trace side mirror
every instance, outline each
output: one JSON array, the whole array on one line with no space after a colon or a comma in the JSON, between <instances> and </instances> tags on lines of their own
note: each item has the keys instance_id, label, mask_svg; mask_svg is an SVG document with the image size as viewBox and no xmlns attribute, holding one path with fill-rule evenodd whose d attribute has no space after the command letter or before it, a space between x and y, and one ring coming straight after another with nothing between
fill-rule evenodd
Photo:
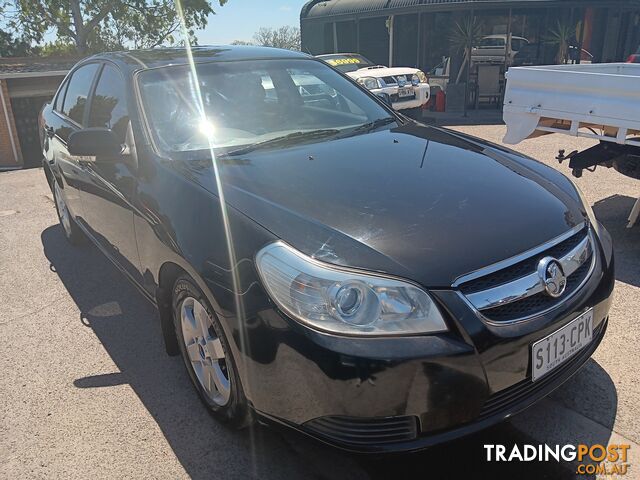
<instances>
[{"instance_id":1,"label":"side mirror","mask_svg":"<svg viewBox=\"0 0 640 480\"><path fill-rule=\"evenodd\" d=\"M382 92L378 93L376 93L376 96L381 99L384 103L390 107L392 107L392 103L390 95L386 93Z\"/></svg>"},{"instance_id":2,"label":"side mirror","mask_svg":"<svg viewBox=\"0 0 640 480\"><path fill-rule=\"evenodd\" d=\"M70 154L76 156L111 157L119 155L122 152L123 148L116 135L112 130L104 128L87 128L71 133L68 139L67 148Z\"/></svg>"}]
</instances>

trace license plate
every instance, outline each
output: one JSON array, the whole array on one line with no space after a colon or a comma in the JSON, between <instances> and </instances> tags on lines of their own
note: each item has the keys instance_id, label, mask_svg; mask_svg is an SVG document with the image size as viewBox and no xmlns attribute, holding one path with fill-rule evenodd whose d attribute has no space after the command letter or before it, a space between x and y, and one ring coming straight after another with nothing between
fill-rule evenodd
<instances>
[{"instance_id":1,"label":"license plate","mask_svg":"<svg viewBox=\"0 0 640 480\"><path fill-rule=\"evenodd\" d=\"M534 382L563 363L585 346L591 342L593 330L593 310L589 310L561 328L542 339L534 343L532 347L532 379Z\"/></svg>"},{"instance_id":2,"label":"license plate","mask_svg":"<svg viewBox=\"0 0 640 480\"><path fill-rule=\"evenodd\" d=\"M414 94L413 88L409 87L405 87L403 88L399 88L398 91L398 96L401 97L406 97L413 96Z\"/></svg>"}]
</instances>

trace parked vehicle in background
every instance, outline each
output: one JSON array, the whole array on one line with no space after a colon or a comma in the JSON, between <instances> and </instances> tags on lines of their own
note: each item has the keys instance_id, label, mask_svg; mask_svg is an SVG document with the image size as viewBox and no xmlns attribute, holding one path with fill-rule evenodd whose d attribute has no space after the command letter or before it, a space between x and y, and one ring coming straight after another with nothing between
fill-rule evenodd
<instances>
[{"instance_id":1,"label":"parked vehicle in background","mask_svg":"<svg viewBox=\"0 0 640 480\"><path fill-rule=\"evenodd\" d=\"M585 170L597 172L596 166L612 168L622 174L640 181L640 65L623 63L604 64L556 65L510 68L506 75L507 80L503 116L507 129L503 142L514 145L525 139L552 133L557 133L594 139L600 142L584 151L565 152L561 150L557 158L561 162L567 160L574 176L580 178ZM640 214L640 196L629 214L629 228L636 223Z\"/></svg>"},{"instance_id":2,"label":"parked vehicle in background","mask_svg":"<svg viewBox=\"0 0 640 480\"><path fill-rule=\"evenodd\" d=\"M629 63L640 63L640 46L639 46L637 51L629 56L626 62Z\"/></svg>"},{"instance_id":3,"label":"parked vehicle in background","mask_svg":"<svg viewBox=\"0 0 640 480\"><path fill-rule=\"evenodd\" d=\"M430 97L430 88L427 77L420 69L409 67L388 67L374 64L363 56L358 54L327 54L316 57L324 61L333 67L355 79L359 83L375 94L384 94L389 96L392 105L395 110L401 110L417 108L427 103Z\"/></svg>"},{"instance_id":4,"label":"parked vehicle in background","mask_svg":"<svg viewBox=\"0 0 640 480\"><path fill-rule=\"evenodd\" d=\"M509 48L507 53L507 34L496 34L487 36L482 38L477 46L472 48L471 58L473 62L479 63L488 62L504 63L506 58L507 65L512 65L515 55L529 42L526 38L515 36L511 36L511 40Z\"/></svg>"},{"instance_id":5,"label":"parked vehicle in background","mask_svg":"<svg viewBox=\"0 0 640 480\"><path fill-rule=\"evenodd\" d=\"M513 59L512 66L527 66L536 65L540 63L540 53L543 46L538 43L529 43L522 45L520 49L515 53Z\"/></svg>"},{"instance_id":6,"label":"parked vehicle in background","mask_svg":"<svg viewBox=\"0 0 640 480\"><path fill-rule=\"evenodd\" d=\"M445 91L450 77L450 69L451 61L450 57L443 57L441 62L431 69L427 74L428 82L429 83L431 96L435 96L438 89L444 91Z\"/></svg>"},{"instance_id":7,"label":"parked vehicle in background","mask_svg":"<svg viewBox=\"0 0 640 480\"><path fill-rule=\"evenodd\" d=\"M541 65L548 63L554 63L556 60L548 57L546 63L543 57L545 50L545 45L538 43L528 43L522 45L520 49L515 53L511 67L512 66L528 66ZM577 63L579 56L580 58L580 63L592 63L593 59L593 55L584 48L580 49L580 54L578 54L579 48L570 44L568 47L568 63Z\"/></svg>"},{"instance_id":8,"label":"parked vehicle in background","mask_svg":"<svg viewBox=\"0 0 640 480\"><path fill-rule=\"evenodd\" d=\"M605 334L615 277L611 239L571 181L552 168L517 153L462 134L417 123L401 115L325 63L298 52L263 47L198 47L191 56L176 48L95 55L76 64L40 115L44 173L52 189L63 235L74 244L89 238L157 307L168 353L181 354L189 377L207 409L221 421L240 429L256 419L279 423L345 449L369 452L414 450L480 430L523 410L555 389L587 362ZM135 355L146 356L144 340ZM335 93L336 103L321 97Z\"/></svg>"}]
</instances>

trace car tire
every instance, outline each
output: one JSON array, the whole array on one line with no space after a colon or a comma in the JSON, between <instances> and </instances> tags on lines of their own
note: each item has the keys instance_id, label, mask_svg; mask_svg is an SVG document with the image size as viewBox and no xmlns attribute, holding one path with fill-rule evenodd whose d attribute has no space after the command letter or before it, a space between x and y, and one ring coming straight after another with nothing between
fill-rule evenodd
<instances>
[{"instance_id":1,"label":"car tire","mask_svg":"<svg viewBox=\"0 0 640 480\"><path fill-rule=\"evenodd\" d=\"M252 415L242 388L237 369L230 347L219 320L202 292L189 277L184 276L177 279L174 285L172 297L172 307L175 331L183 360L190 378L201 400L214 417L228 426L239 429L249 426L252 422Z\"/></svg>"},{"instance_id":2,"label":"car tire","mask_svg":"<svg viewBox=\"0 0 640 480\"><path fill-rule=\"evenodd\" d=\"M62 195L58 182L54 178L52 188L54 202L59 222L63 230L65 237L72 245L77 246L86 244L87 238L83 231L80 228L72 217Z\"/></svg>"}]
</instances>

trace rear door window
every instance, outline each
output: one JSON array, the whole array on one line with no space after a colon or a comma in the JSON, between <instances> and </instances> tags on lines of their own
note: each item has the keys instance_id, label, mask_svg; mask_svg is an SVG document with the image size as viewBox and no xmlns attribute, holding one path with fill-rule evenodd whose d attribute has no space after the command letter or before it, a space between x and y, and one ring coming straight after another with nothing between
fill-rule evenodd
<instances>
[{"instance_id":1,"label":"rear door window","mask_svg":"<svg viewBox=\"0 0 640 480\"><path fill-rule=\"evenodd\" d=\"M87 98L99 65L95 63L83 66L76 70L69 81L62 109L62 113L64 114L79 125L83 125L83 121Z\"/></svg>"}]
</instances>

